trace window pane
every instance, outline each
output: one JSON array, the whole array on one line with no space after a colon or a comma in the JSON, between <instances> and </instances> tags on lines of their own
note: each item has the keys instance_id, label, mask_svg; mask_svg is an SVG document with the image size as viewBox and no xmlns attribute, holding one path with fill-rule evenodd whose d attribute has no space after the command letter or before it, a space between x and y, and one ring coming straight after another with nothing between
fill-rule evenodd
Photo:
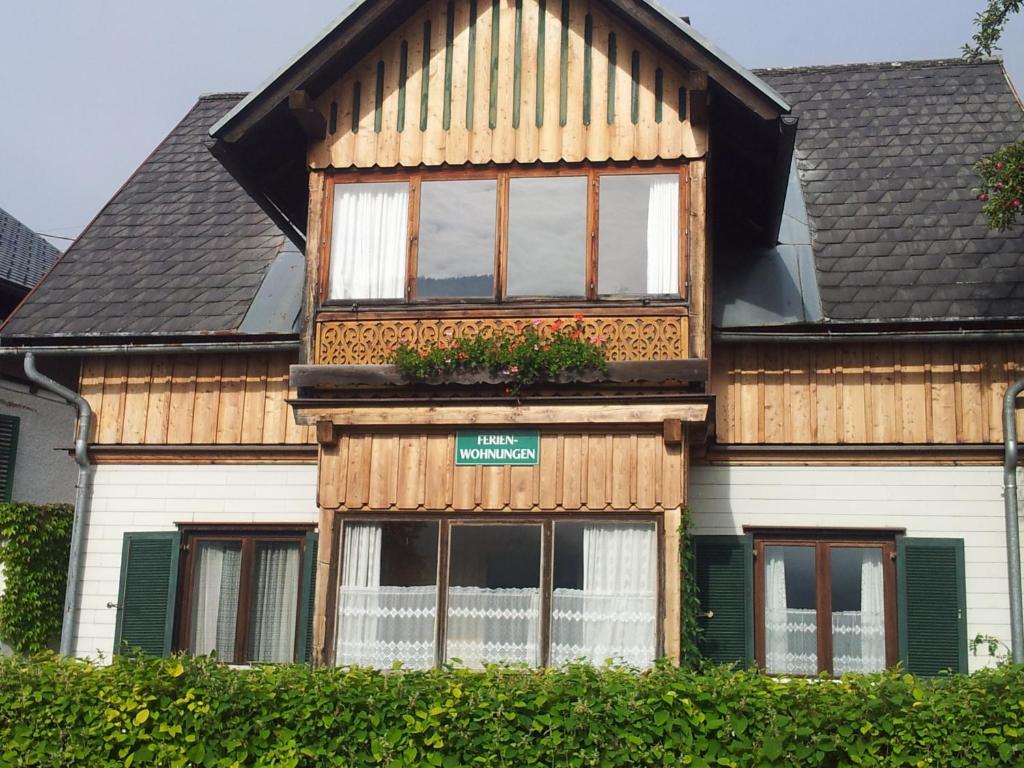
<instances>
[{"instance_id":1,"label":"window pane","mask_svg":"<svg viewBox=\"0 0 1024 768\"><path fill-rule=\"evenodd\" d=\"M651 175L608 175L600 177L599 248L599 293L603 295L679 295L679 176L675 174Z\"/></svg>"},{"instance_id":2,"label":"window pane","mask_svg":"<svg viewBox=\"0 0 1024 768\"><path fill-rule=\"evenodd\" d=\"M831 547L831 558L833 669L836 676L847 672L868 673L882 671L885 667L885 625L882 551L881 547Z\"/></svg>"},{"instance_id":3,"label":"window pane","mask_svg":"<svg viewBox=\"0 0 1024 768\"><path fill-rule=\"evenodd\" d=\"M196 554L196 566L192 598L191 632L189 647L192 653L200 655L209 654L215 651L219 660L230 663L235 662L235 644L239 594L241 562L241 545L240 541L226 542L207 542L198 543Z\"/></svg>"},{"instance_id":4,"label":"window pane","mask_svg":"<svg viewBox=\"0 0 1024 768\"><path fill-rule=\"evenodd\" d=\"M430 668L435 662L435 628L437 593L438 524L433 522L410 522L406 523L346 523L343 532L344 540L341 581L339 593L337 660L339 664L351 664L389 669L399 662L406 668Z\"/></svg>"},{"instance_id":5,"label":"window pane","mask_svg":"<svg viewBox=\"0 0 1024 768\"><path fill-rule=\"evenodd\" d=\"M587 523L556 523L554 543L554 588L552 606L552 665L556 666L581 658L601 664L609 658L637 667L649 667L655 659L657 605L656 537L654 524L607 524Z\"/></svg>"},{"instance_id":6,"label":"window pane","mask_svg":"<svg viewBox=\"0 0 1024 768\"><path fill-rule=\"evenodd\" d=\"M510 296L583 296L586 292L586 249L587 177L547 177L543 178L514 178L510 180L508 267L507 291Z\"/></svg>"},{"instance_id":7,"label":"window pane","mask_svg":"<svg viewBox=\"0 0 1024 768\"><path fill-rule=\"evenodd\" d=\"M818 673L815 550L814 546L765 546L764 608L766 668L768 672L807 675L814 675Z\"/></svg>"},{"instance_id":8,"label":"window pane","mask_svg":"<svg viewBox=\"0 0 1024 768\"><path fill-rule=\"evenodd\" d=\"M468 666L478 667L484 664L506 661L537 665L539 661L539 637L541 528L537 526L492 525L488 526L454 525L451 530L447 633L447 660L459 659Z\"/></svg>"},{"instance_id":9,"label":"window pane","mask_svg":"<svg viewBox=\"0 0 1024 768\"><path fill-rule=\"evenodd\" d=\"M298 542L257 542L255 544L255 561L254 588L250 619L248 660L266 662L294 662L298 607L300 560L300 546Z\"/></svg>"},{"instance_id":10,"label":"window pane","mask_svg":"<svg viewBox=\"0 0 1024 768\"><path fill-rule=\"evenodd\" d=\"M404 181L384 183L347 183L335 185L332 232L329 299L404 299L407 257L409 183Z\"/></svg>"},{"instance_id":11,"label":"window pane","mask_svg":"<svg viewBox=\"0 0 1024 768\"><path fill-rule=\"evenodd\" d=\"M493 180L461 180L457 181L424 181L421 186L420 216L416 296L420 298L439 297L493 297L497 182Z\"/></svg>"}]
</instances>

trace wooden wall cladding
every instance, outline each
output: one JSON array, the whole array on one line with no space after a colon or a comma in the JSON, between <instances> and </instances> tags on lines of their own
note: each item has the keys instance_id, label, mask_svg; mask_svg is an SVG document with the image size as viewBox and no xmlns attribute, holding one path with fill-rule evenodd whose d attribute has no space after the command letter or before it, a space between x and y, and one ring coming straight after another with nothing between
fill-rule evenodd
<instances>
[{"instance_id":1,"label":"wooden wall cladding","mask_svg":"<svg viewBox=\"0 0 1024 768\"><path fill-rule=\"evenodd\" d=\"M326 510L415 512L426 511L484 512L537 511L597 512L658 511L676 509L685 503L686 446L667 446L660 433L542 433L539 464L535 467L455 467L454 462L455 435L444 433L376 433L344 433L335 445L323 447L320 460L319 505Z\"/></svg>"},{"instance_id":2,"label":"wooden wall cladding","mask_svg":"<svg viewBox=\"0 0 1024 768\"><path fill-rule=\"evenodd\" d=\"M549 327L557 320L573 317L570 311L545 317L541 312L525 317L465 316L450 318L435 317L349 320L326 319L317 322L316 345L316 363L321 364L381 364L387 361L390 349L399 344L425 345L450 335L454 337L490 334L499 329L513 329L538 320L542 327ZM587 337L601 337L606 343L610 360L663 360L684 359L688 357L688 340L687 317L675 310L659 316L645 309L646 314L614 314L595 316L588 313L583 322Z\"/></svg>"},{"instance_id":3,"label":"wooden wall cladding","mask_svg":"<svg viewBox=\"0 0 1024 768\"><path fill-rule=\"evenodd\" d=\"M712 357L712 391L717 397L717 441L724 444L994 444L1002 442L1002 399L1008 385L1024 372L1024 344L995 342L973 343L836 343L828 344L715 344ZM1024 415L1020 417L1018 430L1024 428Z\"/></svg>"},{"instance_id":4,"label":"wooden wall cladding","mask_svg":"<svg viewBox=\"0 0 1024 768\"><path fill-rule=\"evenodd\" d=\"M82 368L80 391L95 412L91 443L102 445L275 445L316 443L312 428L296 424L286 399L290 396L288 381L289 365L297 361L292 354L213 355L215 354L163 356L85 357Z\"/></svg>"},{"instance_id":5,"label":"wooden wall cladding","mask_svg":"<svg viewBox=\"0 0 1024 768\"><path fill-rule=\"evenodd\" d=\"M309 149L312 168L385 167L477 163L566 162L698 157L706 152L706 125L694 125L690 117L705 114L698 101L706 98L707 78L636 35L627 24L608 14L597 0L431 0L319 98L316 106L327 119L328 135Z\"/></svg>"}]
</instances>

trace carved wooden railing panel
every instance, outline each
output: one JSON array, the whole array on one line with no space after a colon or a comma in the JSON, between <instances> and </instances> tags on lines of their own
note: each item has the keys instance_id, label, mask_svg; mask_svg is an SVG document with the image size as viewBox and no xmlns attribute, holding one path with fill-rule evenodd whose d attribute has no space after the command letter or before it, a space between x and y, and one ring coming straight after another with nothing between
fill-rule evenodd
<instances>
[{"instance_id":1,"label":"carved wooden railing panel","mask_svg":"<svg viewBox=\"0 0 1024 768\"><path fill-rule=\"evenodd\" d=\"M394 347L401 344L425 345L447 337L488 335L500 330L510 330L535 322L543 328L550 328L559 318L564 322L572 318L573 312L541 317L477 316L430 318L323 319L317 323L316 344L316 363L325 365L385 363ZM676 310L660 314L653 310L643 315L623 313L587 314L582 321L585 335L589 338L601 338L606 343L610 361L686 359L689 355L687 317Z\"/></svg>"}]
</instances>

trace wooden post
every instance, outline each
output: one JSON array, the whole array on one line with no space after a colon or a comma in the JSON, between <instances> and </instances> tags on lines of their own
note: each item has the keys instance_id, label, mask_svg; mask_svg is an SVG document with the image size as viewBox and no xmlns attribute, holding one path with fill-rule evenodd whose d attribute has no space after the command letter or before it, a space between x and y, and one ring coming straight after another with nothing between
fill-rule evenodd
<instances>
[{"instance_id":1,"label":"wooden post","mask_svg":"<svg viewBox=\"0 0 1024 768\"><path fill-rule=\"evenodd\" d=\"M711 274L707 237L707 159L691 161L689 171L690 184L689 195L689 240L688 257L690 272L690 283L689 296L691 312L690 321L690 342L691 356L707 360L710 356L711 320L710 316Z\"/></svg>"},{"instance_id":2,"label":"wooden post","mask_svg":"<svg viewBox=\"0 0 1024 768\"><path fill-rule=\"evenodd\" d=\"M315 312L319 302L319 287L321 275L321 260L327 247L323 242L323 217L325 200L326 174L322 171L311 171L309 177L309 205L306 252L306 277L302 311L300 363L316 363L315 341L316 337L315 321Z\"/></svg>"}]
</instances>

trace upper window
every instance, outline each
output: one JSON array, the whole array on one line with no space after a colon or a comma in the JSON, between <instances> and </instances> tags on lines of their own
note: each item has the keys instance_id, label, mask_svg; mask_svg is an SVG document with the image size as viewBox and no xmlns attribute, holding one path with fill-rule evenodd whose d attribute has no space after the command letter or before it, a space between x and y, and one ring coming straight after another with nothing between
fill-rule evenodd
<instances>
[{"instance_id":1,"label":"upper window","mask_svg":"<svg viewBox=\"0 0 1024 768\"><path fill-rule=\"evenodd\" d=\"M408 522L361 522L344 524L336 636L336 662L389 668L398 662L409 668L422 668L457 659L471 667L500 662L558 665L583 658L599 663L609 658L640 667L650 666L657 653L657 536L654 522L589 522L509 521L501 524L439 520Z\"/></svg>"},{"instance_id":2,"label":"upper window","mask_svg":"<svg viewBox=\"0 0 1024 768\"><path fill-rule=\"evenodd\" d=\"M682 168L649 170L605 168L544 174L522 171L467 171L454 179L451 172L426 172L391 181L334 181L330 224L330 259L325 298L330 301L465 301L526 299L677 298L681 295L682 253L680 233Z\"/></svg>"}]
</instances>

